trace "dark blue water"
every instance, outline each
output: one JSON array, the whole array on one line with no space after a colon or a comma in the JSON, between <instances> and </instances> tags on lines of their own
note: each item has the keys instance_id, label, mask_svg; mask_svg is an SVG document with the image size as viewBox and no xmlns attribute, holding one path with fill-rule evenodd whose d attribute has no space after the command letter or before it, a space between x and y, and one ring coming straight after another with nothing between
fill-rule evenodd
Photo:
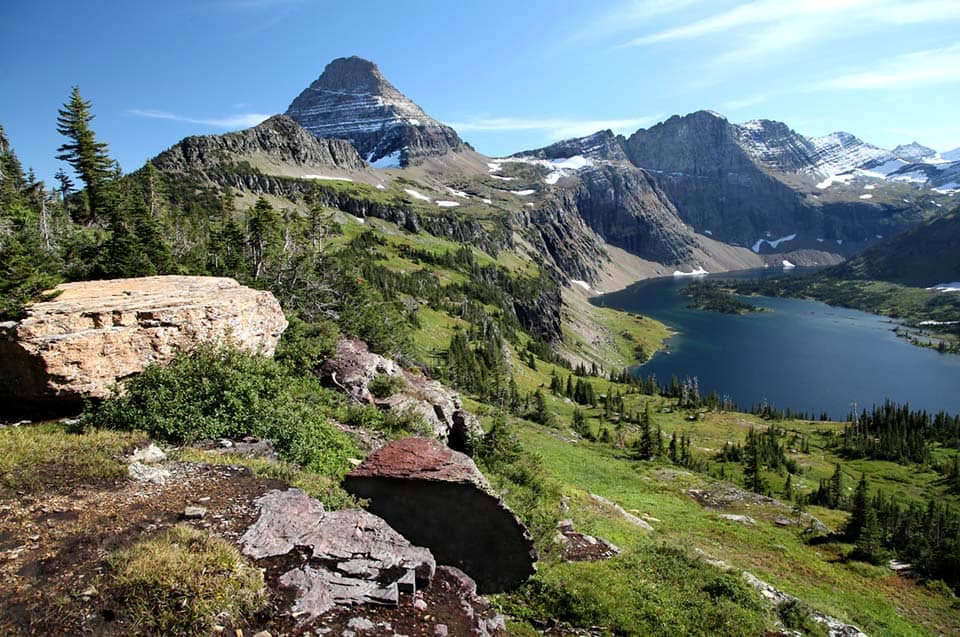
<instances>
[{"instance_id":1,"label":"dark blue water","mask_svg":"<svg viewBox=\"0 0 960 637\"><path fill-rule=\"evenodd\" d=\"M654 372L662 385L672 377L697 376L702 393L713 391L729 396L743 408L765 400L777 408L804 411L818 416L823 410L834 418L845 418L854 402L861 408L889 399L919 408L960 414L960 357L914 346L895 336L890 319L811 301L762 297L748 299L752 304L773 310L745 315L730 315L687 308L689 299L679 292L690 279L668 278L641 282L621 291L600 297L596 303L654 317L670 326L678 334L668 340L670 354L661 351L636 371L645 376ZM774 274L767 270L736 273L738 277L752 278ZM730 274L708 278L732 278Z\"/></svg>"}]
</instances>

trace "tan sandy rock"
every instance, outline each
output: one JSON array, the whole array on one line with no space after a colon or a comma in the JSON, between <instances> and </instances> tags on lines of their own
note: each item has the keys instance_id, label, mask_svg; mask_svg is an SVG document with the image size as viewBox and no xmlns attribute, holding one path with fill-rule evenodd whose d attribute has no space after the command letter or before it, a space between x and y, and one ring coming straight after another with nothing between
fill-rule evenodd
<instances>
[{"instance_id":1,"label":"tan sandy rock","mask_svg":"<svg viewBox=\"0 0 960 637\"><path fill-rule=\"evenodd\" d=\"M84 397L105 398L116 381L140 372L150 364L169 362L177 353L201 343L220 342L234 344L246 350L272 355L287 322L277 301L270 292L253 290L227 278L187 276L157 276L140 278L68 283L55 288L60 294L51 301L34 304L20 322L0 323L0 394L23 400L78 402Z\"/></svg>"}]
</instances>

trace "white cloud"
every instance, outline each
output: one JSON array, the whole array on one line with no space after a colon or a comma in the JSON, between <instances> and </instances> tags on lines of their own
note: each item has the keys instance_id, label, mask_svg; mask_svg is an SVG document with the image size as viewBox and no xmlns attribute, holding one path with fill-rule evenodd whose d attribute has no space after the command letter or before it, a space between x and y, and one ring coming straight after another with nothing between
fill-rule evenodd
<instances>
[{"instance_id":1,"label":"white cloud","mask_svg":"<svg viewBox=\"0 0 960 637\"><path fill-rule=\"evenodd\" d=\"M511 117L489 118L478 118L457 122L450 122L449 125L460 132L479 131L543 131L551 139L555 140L585 136L601 130L609 129L615 132L633 132L637 129L659 121L660 116L644 116L636 118L584 120L565 118L515 118Z\"/></svg>"},{"instance_id":2,"label":"white cloud","mask_svg":"<svg viewBox=\"0 0 960 637\"><path fill-rule=\"evenodd\" d=\"M622 45L626 47L650 46L662 43L725 36L722 43L736 42L735 46L716 58L715 64L728 65L763 60L771 54L798 48L819 41L838 38L850 33L861 33L868 29L883 26L955 21L960 19L960 2L951 0L754 0L688 23L635 37ZM730 37L734 31L737 37Z\"/></svg>"},{"instance_id":3,"label":"white cloud","mask_svg":"<svg viewBox=\"0 0 960 637\"><path fill-rule=\"evenodd\" d=\"M808 90L856 91L895 88L901 89L919 85L933 85L960 82L960 43L945 48L925 50L894 57L875 64L869 68L836 76L809 86Z\"/></svg>"},{"instance_id":4,"label":"white cloud","mask_svg":"<svg viewBox=\"0 0 960 637\"><path fill-rule=\"evenodd\" d=\"M152 118L196 124L218 128L229 129L240 129L252 127L268 119L270 115L258 113L244 113L218 118L195 118L153 109L130 109L127 113L139 117Z\"/></svg>"},{"instance_id":5,"label":"white cloud","mask_svg":"<svg viewBox=\"0 0 960 637\"><path fill-rule=\"evenodd\" d=\"M769 99L769 95L765 94L758 94L737 99L732 99L725 102L721 105L726 109L731 110L738 110L766 102Z\"/></svg>"},{"instance_id":6,"label":"white cloud","mask_svg":"<svg viewBox=\"0 0 960 637\"><path fill-rule=\"evenodd\" d=\"M704 0L635 0L621 4L614 9L603 14L587 24L570 39L573 41L606 36L639 26L654 18L675 13L704 2Z\"/></svg>"}]
</instances>

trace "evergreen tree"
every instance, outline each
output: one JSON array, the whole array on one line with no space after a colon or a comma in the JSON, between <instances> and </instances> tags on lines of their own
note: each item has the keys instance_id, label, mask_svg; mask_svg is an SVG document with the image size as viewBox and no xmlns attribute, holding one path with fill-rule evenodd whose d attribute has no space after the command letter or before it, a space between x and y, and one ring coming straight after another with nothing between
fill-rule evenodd
<instances>
[{"instance_id":1,"label":"evergreen tree","mask_svg":"<svg viewBox=\"0 0 960 637\"><path fill-rule=\"evenodd\" d=\"M848 541L853 541L859 538L864 527L867 509L872 508L872 504L868 496L868 487L866 477L863 472L853 497L853 509L850 517L844 529L844 533Z\"/></svg>"},{"instance_id":2,"label":"evergreen tree","mask_svg":"<svg viewBox=\"0 0 960 637\"><path fill-rule=\"evenodd\" d=\"M788 473L784 488L784 500L788 501L788 502L793 500L794 496L792 481L792 475Z\"/></svg>"},{"instance_id":3,"label":"evergreen tree","mask_svg":"<svg viewBox=\"0 0 960 637\"><path fill-rule=\"evenodd\" d=\"M533 411L531 415L531 419L543 425L548 425L552 423L552 415L548 408L545 396L541 390L537 389L533 396Z\"/></svg>"},{"instance_id":4,"label":"evergreen tree","mask_svg":"<svg viewBox=\"0 0 960 637\"><path fill-rule=\"evenodd\" d=\"M747 441L743 448L744 466L744 473L745 487L750 490L756 493L764 493L766 486L765 481L762 475L762 465L761 452L758 441L759 437L752 427L747 436Z\"/></svg>"},{"instance_id":5,"label":"evergreen tree","mask_svg":"<svg viewBox=\"0 0 960 637\"><path fill-rule=\"evenodd\" d=\"M110 174L112 164L107 152L107 144L97 141L90 124L94 117L91 111L91 102L83 100L78 87L73 86L70 98L58 112L57 131L71 140L59 146L56 158L67 162L71 165L86 187L87 204L88 208L81 216L80 221L86 222L99 220L106 213L107 197L105 190Z\"/></svg>"},{"instance_id":6,"label":"evergreen tree","mask_svg":"<svg viewBox=\"0 0 960 637\"><path fill-rule=\"evenodd\" d=\"M590 430L583 411L578 407L576 407L573 413L571 426L574 432L583 437L589 439L590 437Z\"/></svg>"},{"instance_id":7,"label":"evergreen tree","mask_svg":"<svg viewBox=\"0 0 960 637\"><path fill-rule=\"evenodd\" d=\"M669 445L669 457L672 462L676 464L678 461L678 456L677 437L675 431L672 435Z\"/></svg>"},{"instance_id":8,"label":"evergreen tree","mask_svg":"<svg viewBox=\"0 0 960 637\"><path fill-rule=\"evenodd\" d=\"M276 256L282 246L282 239L280 229L280 218L272 206L265 198L261 196L250 211L247 220L247 243L250 253L254 280L260 280L264 273L264 269L268 260Z\"/></svg>"},{"instance_id":9,"label":"evergreen tree","mask_svg":"<svg viewBox=\"0 0 960 637\"><path fill-rule=\"evenodd\" d=\"M640 435L638 451L638 458L645 460L652 459L654 454L654 444L652 436L650 409L650 402L648 401L645 406L645 409L640 420Z\"/></svg>"},{"instance_id":10,"label":"evergreen tree","mask_svg":"<svg viewBox=\"0 0 960 637\"><path fill-rule=\"evenodd\" d=\"M843 490L843 479L841 465L836 462L835 470L830 479L829 484L829 506L832 508L841 508L844 499Z\"/></svg>"},{"instance_id":11,"label":"evergreen tree","mask_svg":"<svg viewBox=\"0 0 960 637\"><path fill-rule=\"evenodd\" d=\"M871 503L868 502L863 512L863 517L862 526L856 540L855 549L855 556L866 561L873 563L879 563L882 559L882 534L877 515Z\"/></svg>"}]
</instances>

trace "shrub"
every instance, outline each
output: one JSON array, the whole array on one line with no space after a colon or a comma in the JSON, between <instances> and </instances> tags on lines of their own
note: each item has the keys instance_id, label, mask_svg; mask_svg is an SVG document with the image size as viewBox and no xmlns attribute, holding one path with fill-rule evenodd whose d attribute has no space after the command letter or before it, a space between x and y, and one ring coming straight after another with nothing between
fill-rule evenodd
<instances>
[{"instance_id":1,"label":"shrub","mask_svg":"<svg viewBox=\"0 0 960 637\"><path fill-rule=\"evenodd\" d=\"M268 358L233 349L202 346L188 353L181 353L167 366L151 366L124 384L123 392L85 413L85 421L93 425L117 429L143 429L153 437L179 444L195 442L202 439L256 437L271 439L282 457L311 470L329 475L340 474L348 469L347 458L358 453L352 442L326 422L322 394L326 393L313 378L294 378L278 363Z\"/></svg>"},{"instance_id":2,"label":"shrub","mask_svg":"<svg viewBox=\"0 0 960 637\"><path fill-rule=\"evenodd\" d=\"M396 376L383 373L378 373L370 382L368 386L370 393L377 398L385 398L393 395L404 389L407 385L406 381L400 376Z\"/></svg>"}]
</instances>

